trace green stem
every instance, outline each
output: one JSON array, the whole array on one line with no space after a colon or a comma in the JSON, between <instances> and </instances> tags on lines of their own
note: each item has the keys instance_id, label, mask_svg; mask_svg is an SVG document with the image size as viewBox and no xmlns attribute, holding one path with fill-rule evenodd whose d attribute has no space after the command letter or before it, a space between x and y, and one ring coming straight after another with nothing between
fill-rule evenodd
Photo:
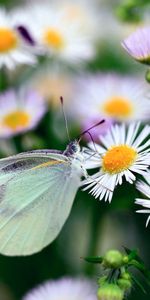
<instances>
[{"instance_id":1,"label":"green stem","mask_svg":"<svg viewBox=\"0 0 150 300\"><path fill-rule=\"evenodd\" d=\"M9 86L9 81L8 76L9 78L8 73L5 67L6 66L3 66L0 72L0 92L2 92L6 90Z\"/></svg>"},{"instance_id":2,"label":"green stem","mask_svg":"<svg viewBox=\"0 0 150 300\"><path fill-rule=\"evenodd\" d=\"M101 225L103 220L104 214L104 207L102 210L100 207L100 203L98 202L93 201L93 205L91 208L91 230L90 234L89 245L87 251L87 256L96 256L101 254L98 253L98 247L99 241L101 234ZM94 272L95 268L95 264L88 264L88 262L85 266L85 271L87 274L92 275Z\"/></svg>"},{"instance_id":3,"label":"green stem","mask_svg":"<svg viewBox=\"0 0 150 300\"><path fill-rule=\"evenodd\" d=\"M21 136L18 135L13 138L14 142L17 152L18 153L23 152L23 150Z\"/></svg>"}]
</instances>

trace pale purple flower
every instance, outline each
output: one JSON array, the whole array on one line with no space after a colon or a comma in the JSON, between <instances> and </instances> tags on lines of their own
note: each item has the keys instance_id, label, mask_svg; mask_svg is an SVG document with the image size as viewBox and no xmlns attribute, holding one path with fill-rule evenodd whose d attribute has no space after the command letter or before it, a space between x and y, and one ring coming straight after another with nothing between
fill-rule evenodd
<instances>
[{"instance_id":1,"label":"pale purple flower","mask_svg":"<svg viewBox=\"0 0 150 300\"><path fill-rule=\"evenodd\" d=\"M150 26L147 27L139 28L127 38L122 42L122 45L125 50L135 59L141 62L146 64L150 64Z\"/></svg>"},{"instance_id":2,"label":"pale purple flower","mask_svg":"<svg viewBox=\"0 0 150 300\"><path fill-rule=\"evenodd\" d=\"M102 134L105 134L112 124L113 123L123 122L128 123L139 120L145 121L145 120L149 119L150 111L150 106L148 84L141 80L137 77L125 76L113 73L104 74L100 73L95 75L90 74L80 78L75 85L73 95L71 100L68 105L68 109L71 117L78 121L83 131L87 129L101 120L105 118L105 123L95 128L91 132L95 138Z\"/></svg>"},{"instance_id":3,"label":"pale purple flower","mask_svg":"<svg viewBox=\"0 0 150 300\"><path fill-rule=\"evenodd\" d=\"M78 279L66 277L58 280L49 281L37 287L28 293L23 299L24 300L57 300L61 299L68 300L95 300L97 299L96 294L96 287L90 280L84 279Z\"/></svg>"},{"instance_id":4,"label":"pale purple flower","mask_svg":"<svg viewBox=\"0 0 150 300\"><path fill-rule=\"evenodd\" d=\"M31 90L24 90L16 91L12 89L0 94L0 138L6 138L21 133L25 132L32 129L32 128L36 127L40 120L43 116L46 111L46 105L43 98L35 91Z\"/></svg>"}]
</instances>

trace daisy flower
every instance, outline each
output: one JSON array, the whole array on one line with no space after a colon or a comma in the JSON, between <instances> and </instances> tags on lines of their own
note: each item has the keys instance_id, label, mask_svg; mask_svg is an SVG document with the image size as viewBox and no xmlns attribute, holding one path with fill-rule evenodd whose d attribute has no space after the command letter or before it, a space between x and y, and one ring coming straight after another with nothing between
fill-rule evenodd
<instances>
[{"instance_id":1,"label":"daisy flower","mask_svg":"<svg viewBox=\"0 0 150 300\"><path fill-rule=\"evenodd\" d=\"M9 90L4 93L0 95L0 137L3 138L9 137L29 130L35 127L38 123L44 114L46 110L45 103L44 105L44 100L42 98L37 92L33 91L27 91L19 90L21 91L17 92L14 90Z\"/></svg>"},{"instance_id":2,"label":"daisy flower","mask_svg":"<svg viewBox=\"0 0 150 300\"><path fill-rule=\"evenodd\" d=\"M146 26L148 27L143 27L139 28L127 38L122 42L122 45L125 50L136 60L142 63L149 64L150 64L150 26Z\"/></svg>"},{"instance_id":3,"label":"daisy flower","mask_svg":"<svg viewBox=\"0 0 150 300\"><path fill-rule=\"evenodd\" d=\"M92 133L95 138L100 134L106 133L108 129L112 124L114 122L126 122L128 123L135 120L145 120L149 118L150 112L150 102L148 96L148 85L143 81L136 77L132 77L122 76L114 73L106 74L101 74L89 75L85 78L80 78L77 82L74 89L73 98L70 102L71 103L69 111L71 115L79 120L83 129L83 131L88 128L93 124L97 123L99 120L104 118L106 121L103 125L92 130Z\"/></svg>"},{"instance_id":4,"label":"daisy flower","mask_svg":"<svg viewBox=\"0 0 150 300\"><path fill-rule=\"evenodd\" d=\"M47 0L44 5L39 2L28 5L24 10L25 17L21 16L18 9L16 12L16 19L18 15L18 23L20 18L22 19L22 24L30 33L37 46L37 50L39 54L47 55L51 57L59 59L64 62L75 63L78 61L89 59L94 56L94 49L92 45L91 40L90 34L86 34L81 30L80 21L76 20L71 21L65 18L65 11L56 8L53 2L48 4Z\"/></svg>"},{"instance_id":5,"label":"daisy flower","mask_svg":"<svg viewBox=\"0 0 150 300\"><path fill-rule=\"evenodd\" d=\"M62 278L62 279L47 282L41 285L34 289L26 295L23 299L24 300L57 300L61 298L61 299L70 300L95 300L97 299L96 294L96 287L90 280L84 279L63 278Z\"/></svg>"},{"instance_id":6,"label":"daisy flower","mask_svg":"<svg viewBox=\"0 0 150 300\"><path fill-rule=\"evenodd\" d=\"M139 174L144 175L149 166L150 138L150 126L145 126L139 134L139 128L140 124L131 123L127 129L124 124L120 125L116 125L112 126L110 130L106 136L100 136L101 145L95 144L97 151L94 156L88 159L86 165L87 168L92 168L96 167L100 168L99 172L86 179L83 183L87 185L85 190L91 188L90 192L97 198L101 200L104 198L110 202L112 198L115 187L119 184L121 185L123 181L123 177L125 177L125 180L132 184L136 178L135 174ZM92 143L90 143L89 146L93 151L96 151ZM146 141L144 140L149 139Z\"/></svg>"},{"instance_id":7,"label":"daisy flower","mask_svg":"<svg viewBox=\"0 0 150 300\"><path fill-rule=\"evenodd\" d=\"M150 220L150 173L149 173L144 177L147 180L145 181L147 182L139 181L136 186L138 190L148 198L149 199L137 198L135 202L135 203L144 207L145 209L138 210L137 212L140 213L144 213L149 214L146 224L147 227Z\"/></svg>"},{"instance_id":8,"label":"daisy flower","mask_svg":"<svg viewBox=\"0 0 150 300\"><path fill-rule=\"evenodd\" d=\"M15 25L12 16L7 13L3 8L0 8L0 68L4 65L11 69L15 67L18 64L32 64L36 62L36 60L29 50L29 46L27 46L19 34L19 33L15 27Z\"/></svg>"}]
</instances>

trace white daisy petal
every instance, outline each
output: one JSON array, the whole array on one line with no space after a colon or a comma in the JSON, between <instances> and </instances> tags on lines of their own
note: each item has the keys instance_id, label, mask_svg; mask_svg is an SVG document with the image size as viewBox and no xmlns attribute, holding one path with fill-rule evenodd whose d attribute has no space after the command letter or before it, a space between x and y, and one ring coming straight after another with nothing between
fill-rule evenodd
<instances>
[{"instance_id":1,"label":"white daisy petal","mask_svg":"<svg viewBox=\"0 0 150 300\"><path fill-rule=\"evenodd\" d=\"M136 199L135 204L141 205L143 207L147 209L144 209L138 210L135 212L140 213L144 213L149 214L149 216L146 223L146 227L147 227L150 220L150 174L149 170L144 178L146 181L147 182L142 181L138 181L136 185L137 189L149 199L138 198Z\"/></svg>"}]
</instances>

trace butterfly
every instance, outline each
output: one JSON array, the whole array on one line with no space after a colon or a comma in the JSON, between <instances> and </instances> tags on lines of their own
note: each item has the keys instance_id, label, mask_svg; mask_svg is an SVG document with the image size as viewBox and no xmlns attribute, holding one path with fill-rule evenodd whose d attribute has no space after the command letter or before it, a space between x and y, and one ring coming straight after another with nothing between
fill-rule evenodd
<instances>
[{"instance_id":1,"label":"butterfly","mask_svg":"<svg viewBox=\"0 0 150 300\"><path fill-rule=\"evenodd\" d=\"M53 150L35 150L22 153L6 158L0 160L0 253L11 256L28 255L38 252L52 242L58 235L68 217L76 194L78 189L81 185L81 179L83 175L86 179L88 176L84 163L85 158L84 153L81 149L79 143L81 136L86 133L90 134L89 130L103 123L104 120L101 121L80 134L80 138L69 143L65 151ZM67 121L63 107L63 98L61 97L61 101L63 112L68 138L70 139L68 128ZM87 150L86 157L88 152Z\"/></svg>"}]
</instances>

